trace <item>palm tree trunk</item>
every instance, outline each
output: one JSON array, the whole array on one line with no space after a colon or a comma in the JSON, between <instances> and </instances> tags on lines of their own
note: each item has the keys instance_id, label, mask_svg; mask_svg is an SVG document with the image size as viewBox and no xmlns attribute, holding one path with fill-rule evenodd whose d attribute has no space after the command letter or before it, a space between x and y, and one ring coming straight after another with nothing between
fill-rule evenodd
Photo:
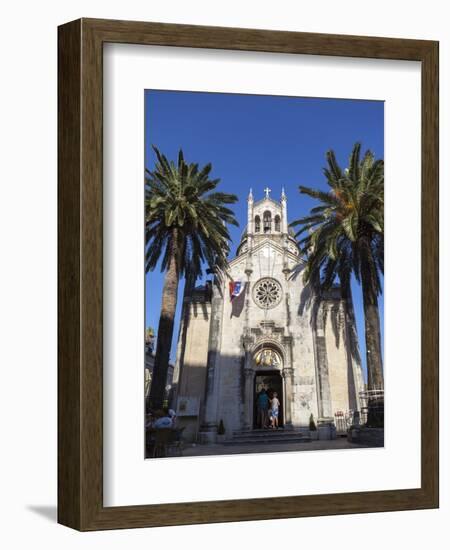
<instances>
[{"instance_id":1,"label":"palm tree trunk","mask_svg":"<svg viewBox=\"0 0 450 550\"><path fill-rule=\"evenodd\" d=\"M179 254L177 248L177 230L175 229L173 235L171 257L169 261L165 277L163 290L161 311L158 329L155 361L153 370L150 394L150 400L151 408L155 409L159 409L163 406L170 356L174 327L174 322L176 310L179 280L180 276L179 269Z\"/></svg>"},{"instance_id":2,"label":"palm tree trunk","mask_svg":"<svg viewBox=\"0 0 450 550\"><path fill-rule=\"evenodd\" d=\"M348 282L342 285L342 297L344 301L346 334L348 350L347 349L349 384L349 390L354 394L349 400L350 408L360 411L360 387L359 383L360 377L358 372L361 368L361 359L357 334L352 292L350 282Z\"/></svg>"},{"instance_id":3,"label":"palm tree trunk","mask_svg":"<svg viewBox=\"0 0 450 550\"><path fill-rule=\"evenodd\" d=\"M183 297L183 301L181 317L180 329L178 337L177 352L177 362L175 368L176 370L178 367L178 378L174 385L174 391L171 397L172 402L168 405L175 409L179 390L181 386L184 373L184 360L189 319L190 305L191 305L190 298L195 287L196 279L192 270L186 268L186 276Z\"/></svg>"},{"instance_id":4,"label":"palm tree trunk","mask_svg":"<svg viewBox=\"0 0 450 550\"><path fill-rule=\"evenodd\" d=\"M363 278L362 283L365 324L366 354L367 359L368 385L368 390L381 390L384 388L381 346L380 325L378 303L377 298Z\"/></svg>"},{"instance_id":5,"label":"palm tree trunk","mask_svg":"<svg viewBox=\"0 0 450 550\"><path fill-rule=\"evenodd\" d=\"M380 321L379 316L378 301L376 293L374 289L373 281L369 280L370 275L368 270L362 273L361 281L362 285L365 326L366 354L367 362L368 386L369 393L367 426L374 427L384 427L384 398L381 392L384 390L384 386L381 345ZM373 394L376 389L380 393Z\"/></svg>"}]
</instances>

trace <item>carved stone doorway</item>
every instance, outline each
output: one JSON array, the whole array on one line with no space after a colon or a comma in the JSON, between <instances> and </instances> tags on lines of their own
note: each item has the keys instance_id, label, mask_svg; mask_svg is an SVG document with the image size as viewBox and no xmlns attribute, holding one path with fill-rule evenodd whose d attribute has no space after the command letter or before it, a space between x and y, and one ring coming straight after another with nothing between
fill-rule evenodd
<instances>
[{"instance_id":1,"label":"carved stone doorway","mask_svg":"<svg viewBox=\"0 0 450 550\"><path fill-rule=\"evenodd\" d=\"M264 388L269 395L269 399L271 399L275 391L280 402L278 424L281 428L284 424L284 416L283 412L284 408L283 381L280 371L276 370L266 370L264 371L258 371L255 373L254 384L254 397L253 428L256 429L261 428L258 424L258 419L257 398L260 391Z\"/></svg>"}]
</instances>

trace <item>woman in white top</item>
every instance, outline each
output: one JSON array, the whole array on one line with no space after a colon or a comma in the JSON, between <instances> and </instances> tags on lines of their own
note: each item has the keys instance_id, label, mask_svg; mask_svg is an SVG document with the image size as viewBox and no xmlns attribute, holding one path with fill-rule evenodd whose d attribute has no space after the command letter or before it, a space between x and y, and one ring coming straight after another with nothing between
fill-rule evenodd
<instances>
[{"instance_id":1,"label":"woman in white top","mask_svg":"<svg viewBox=\"0 0 450 550\"><path fill-rule=\"evenodd\" d=\"M277 396L277 392L274 392L273 395L272 399L270 401L270 413L271 427L274 429L278 429L278 421L280 402Z\"/></svg>"}]
</instances>

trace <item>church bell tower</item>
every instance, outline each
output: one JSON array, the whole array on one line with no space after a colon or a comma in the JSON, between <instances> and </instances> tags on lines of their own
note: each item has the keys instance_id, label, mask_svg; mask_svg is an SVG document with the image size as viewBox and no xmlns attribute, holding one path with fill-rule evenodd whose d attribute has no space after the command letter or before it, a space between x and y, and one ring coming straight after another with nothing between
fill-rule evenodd
<instances>
[{"instance_id":1,"label":"church bell tower","mask_svg":"<svg viewBox=\"0 0 450 550\"><path fill-rule=\"evenodd\" d=\"M283 249L283 271L287 276L288 270L288 251L292 254L299 255L298 246L293 236L293 232L289 229L287 211L287 197L284 189L282 187L280 201L276 200L271 197L272 190L267 186L264 190L264 196L262 199L255 201L252 189L250 189L247 200L247 225L238 248L237 255L247 254L245 271L248 277L253 273L255 260L254 253L255 249L263 242L270 241L277 245Z\"/></svg>"}]
</instances>

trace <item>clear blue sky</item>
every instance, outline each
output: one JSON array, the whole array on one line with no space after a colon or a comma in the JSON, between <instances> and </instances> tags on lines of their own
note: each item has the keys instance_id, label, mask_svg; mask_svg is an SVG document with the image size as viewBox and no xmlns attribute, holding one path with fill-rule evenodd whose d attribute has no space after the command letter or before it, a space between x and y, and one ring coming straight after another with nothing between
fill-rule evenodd
<instances>
[{"instance_id":1,"label":"clear blue sky","mask_svg":"<svg viewBox=\"0 0 450 550\"><path fill-rule=\"evenodd\" d=\"M288 201L288 222L305 215L317 202L299 193L298 185L328 189L322 169L325 165L325 152L333 148L340 164L345 168L352 147L356 141L361 141L363 152L370 148L377 158L384 158L384 103L379 101L327 99L188 92L178 92L146 90L145 95L145 166L152 170L156 159L150 145L155 144L169 159L175 159L181 147L187 162L198 162L201 166L211 161L213 168L212 177L220 179L219 189L238 195L240 202L233 207L241 227L229 229L233 240L231 253L233 257L246 221L246 200L249 188L253 188L255 200L262 198L266 184L272 189L272 197L278 200L284 185ZM146 324L157 331L163 282L163 275L157 270L146 276ZM357 326L363 363L365 364L364 328L361 292L355 281L353 289ZM174 360L180 310L179 306L171 356ZM380 311L383 331L383 300L380 299ZM183 285L180 285L180 299Z\"/></svg>"}]
</instances>

